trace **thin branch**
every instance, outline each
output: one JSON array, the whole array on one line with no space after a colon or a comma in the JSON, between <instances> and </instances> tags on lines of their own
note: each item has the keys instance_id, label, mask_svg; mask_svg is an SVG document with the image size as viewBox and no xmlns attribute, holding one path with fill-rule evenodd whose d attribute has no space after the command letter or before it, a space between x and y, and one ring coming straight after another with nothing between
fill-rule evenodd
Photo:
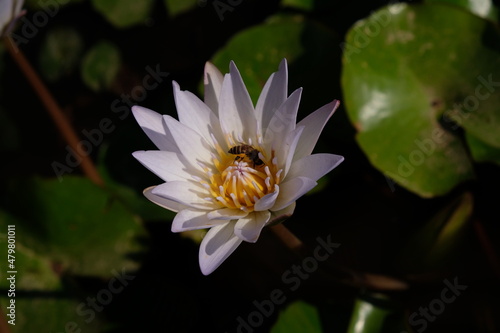
<instances>
[{"instance_id":1,"label":"thin branch","mask_svg":"<svg viewBox=\"0 0 500 333\"><path fill-rule=\"evenodd\" d=\"M6 316L3 312L1 308L0 311L0 333L10 333L11 331L7 322L7 320Z\"/></svg>"},{"instance_id":2,"label":"thin branch","mask_svg":"<svg viewBox=\"0 0 500 333\"><path fill-rule=\"evenodd\" d=\"M291 250L297 255L302 256L304 255L305 247L302 241L286 227L281 223L271 227L270 228L274 233L282 242L285 246Z\"/></svg>"},{"instance_id":3,"label":"thin branch","mask_svg":"<svg viewBox=\"0 0 500 333\"><path fill-rule=\"evenodd\" d=\"M4 44L12 57L15 61L41 100L56 126L65 140L71 148L78 154L78 145L80 141L71 124L55 100L52 95L24 55L15 45L13 41L7 37L4 37ZM84 154L80 155L81 161L80 165L83 172L88 178L96 184L102 186L104 182L92 161L89 155Z\"/></svg>"}]
</instances>

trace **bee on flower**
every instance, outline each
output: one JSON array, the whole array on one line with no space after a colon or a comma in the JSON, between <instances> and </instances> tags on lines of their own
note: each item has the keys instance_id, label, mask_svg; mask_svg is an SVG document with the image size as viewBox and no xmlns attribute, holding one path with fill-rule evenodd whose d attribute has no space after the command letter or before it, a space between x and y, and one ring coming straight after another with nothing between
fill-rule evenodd
<instances>
[{"instance_id":1,"label":"bee on flower","mask_svg":"<svg viewBox=\"0 0 500 333\"><path fill-rule=\"evenodd\" d=\"M133 156L147 168L161 178L165 183L145 189L144 195L154 203L177 213L172 224L172 232L210 228L200 245L199 261L202 274L211 274L243 241L255 243L265 225L278 223L293 214L296 200L317 185L317 180L344 161L342 156L331 154L311 154L323 128L340 103L335 100L312 113L297 124L296 120L302 88L296 90L288 97L288 79L287 62L283 59L278 71L272 74L266 83L254 108L236 65L231 61L229 73L224 75L211 63L206 63L204 77L205 96L203 101L190 92L182 91L177 83L173 81L174 95L179 120L139 106L131 108L136 120L159 150L134 152Z\"/></svg>"}]
</instances>

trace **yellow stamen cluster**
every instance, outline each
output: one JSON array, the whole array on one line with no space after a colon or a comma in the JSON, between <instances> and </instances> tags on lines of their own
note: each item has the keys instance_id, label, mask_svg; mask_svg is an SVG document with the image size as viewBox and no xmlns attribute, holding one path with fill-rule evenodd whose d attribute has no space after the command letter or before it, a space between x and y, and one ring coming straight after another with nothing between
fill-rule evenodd
<instances>
[{"instance_id":1,"label":"yellow stamen cluster","mask_svg":"<svg viewBox=\"0 0 500 333\"><path fill-rule=\"evenodd\" d=\"M211 196L206 199L215 202L220 206L225 208L238 209L248 212L253 211L255 203L264 196L275 191L277 186L280 182L280 178L281 170L278 170L277 160L273 155L268 160L261 152L260 157L264 163L261 165L256 165L244 155L237 155L229 154L223 150L217 145L217 154L213 154L213 168L203 166L207 174L206 180L199 180L202 184L209 192Z\"/></svg>"}]
</instances>

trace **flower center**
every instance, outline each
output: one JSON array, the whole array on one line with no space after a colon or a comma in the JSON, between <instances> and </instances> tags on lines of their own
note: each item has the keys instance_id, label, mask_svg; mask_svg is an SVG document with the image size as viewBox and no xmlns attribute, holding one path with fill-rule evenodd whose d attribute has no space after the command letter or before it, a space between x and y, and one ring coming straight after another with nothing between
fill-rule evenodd
<instances>
[{"instance_id":1,"label":"flower center","mask_svg":"<svg viewBox=\"0 0 500 333\"><path fill-rule=\"evenodd\" d=\"M224 151L217 146L218 157L214 154L213 158L214 166L213 171L206 167L208 179L201 182L209 191L211 196L208 200L215 202L222 207L234 209L240 209L244 211L250 212L254 210L254 206L257 201L266 195L276 191L276 187L280 182L280 175L282 171L278 170L277 161L273 152L271 158L266 158L258 149L256 154L251 154L246 151L242 152L232 149L230 153Z\"/></svg>"}]
</instances>

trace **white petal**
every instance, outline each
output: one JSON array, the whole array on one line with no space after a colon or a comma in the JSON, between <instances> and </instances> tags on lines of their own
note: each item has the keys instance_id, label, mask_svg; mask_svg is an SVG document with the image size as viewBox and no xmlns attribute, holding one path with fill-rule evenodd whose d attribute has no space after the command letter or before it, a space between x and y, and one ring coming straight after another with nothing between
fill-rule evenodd
<instances>
[{"instance_id":1,"label":"white petal","mask_svg":"<svg viewBox=\"0 0 500 333\"><path fill-rule=\"evenodd\" d=\"M219 142L223 141L223 137L221 132L219 120L209 107L196 96L188 91L181 91L179 85L173 80L174 95L179 121L181 123L191 128L201 135L207 142L212 142L211 134L213 134Z\"/></svg>"},{"instance_id":2,"label":"white petal","mask_svg":"<svg viewBox=\"0 0 500 333\"><path fill-rule=\"evenodd\" d=\"M10 22L12 18L13 8L13 0L4 0L0 1L0 34L1 34L4 27L5 26Z\"/></svg>"},{"instance_id":3,"label":"white petal","mask_svg":"<svg viewBox=\"0 0 500 333\"><path fill-rule=\"evenodd\" d=\"M322 177L333 169L337 166L344 160L343 156L331 154L312 154L314 155L309 155L297 161L293 162L289 171L285 179L289 179L299 177L305 177L316 181Z\"/></svg>"},{"instance_id":4,"label":"white petal","mask_svg":"<svg viewBox=\"0 0 500 333\"><path fill-rule=\"evenodd\" d=\"M143 107L139 106L133 106L132 109L133 114L136 120L143 130L154 144L161 150L179 152L179 151L175 142L171 136L165 130L162 119L162 115L158 113Z\"/></svg>"},{"instance_id":5,"label":"white petal","mask_svg":"<svg viewBox=\"0 0 500 333\"><path fill-rule=\"evenodd\" d=\"M4 34L6 35L10 34L11 30L13 27L11 24L13 20L18 18L20 14L22 7L24 3L24 0L0 0L0 35Z\"/></svg>"},{"instance_id":6,"label":"white petal","mask_svg":"<svg viewBox=\"0 0 500 333\"><path fill-rule=\"evenodd\" d=\"M278 71L271 75L264 86L258 100L255 108L257 120L262 125L262 129L266 129L274 113L287 98L288 90L287 82L288 78L287 63L285 58L280 63Z\"/></svg>"},{"instance_id":7,"label":"white petal","mask_svg":"<svg viewBox=\"0 0 500 333\"><path fill-rule=\"evenodd\" d=\"M22 7L24 4L24 0L19 0L15 1L14 17L15 16L17 16L21 11Z\"/></svg>"},{"instance_id":8,"label":"white petal","mask_svg":"<svg viewBox=\"0 0 500 333\"><path fill-rule=\"evenodd\" d=\"M264 211L268 210L273 207L277 198L279 194L279 186L275 184L275 191L264 196L257 201L255 202L254 209L256 211Z\"/></svg>"},{"instance_id":9,"label":"white petal","mask_svg":"<svg viewBox=\"0 0 500 333\"><path fill-rule=\"evenodd\" d=\"M175 217L172 223L172 227L171 228L172 232L179 232L199 229L210 228L214 226L227 223L227 220L221 220L209 219L207 215L207 211L187 209L183 209Z\"/></svg>"},{"instance_id":10,"label":"white petal","mask_svg":"<svg viewBox=\"0 0 500 333\"><path fill-rule=\"evenodd\" d=\"M334 101L322 107L311 114L302 120L297 124L297 127L304 126L304 131L299 142L299 144L295 153L294 159L297 160L303 157L311 154L322 131L325 125L328 120L333 114L340 104L339 100L334 100Z\"/></svg>"},{"instance_id":11,"label":"white petal","mask_svg":"<svg viewBox=\"0 0 500 333\"><path fill-rule=\"evenodd\" d=\"M248 242L253 243L257 241L262 229L270 219L271 213L268 211L261 212L254 212L250 213L247 217L242 218L236 222L234 229L234 233L241 239Z\"/></svg>"},{"instance_id":12,"label":"white petal","mask_svg":"<svg viewBox=\"0 0 500 333\"><path fill-rule=\"evenodd\" d=\"M192 174L198 175L196 170L193 169L182 155L173 152L165 151L135 151L132 155L143 165L152 172L165 181L172 181L179 180L183 181L192 179Z\"/></svg>"},{"instance_id":13,"label":"white petal","mask_svg":"<svg viewBox=\"0 0 500 333\"><path fill-rule=\"evenodd\" d=\"M208 105L215 115L218 115L219 102L219 98L221 90L223 79L223 75L212 63L208 62L205 64L204 77L204 102Z\"/></svg>"},{"instance_id":14,"label":"white petal","mask_svg":"<svg viewBox=\"0 0 500 333\"><path fill-rule=\"evenodd\" d=\"M248 213L238 209L223 208L221 209L214 210L208 213L208 218L211 219L215 219L230 220L234 219L235 220L245 216L249 214Z\"/></svg>"},{"instance_id":15,"label":"white petal","mask_svg":"<svg viewBox=\"0 0 500 333\"><path fill-rule=\"evenodd\" d=\"M170 210L174 212L178 212L182 210L187 208L188 207L177 202L167 199L163 198L152 193L153 189L157 186L152 186L147 188L143 191L144 196L152 202L166 209Z\"/></svg>"},{"instance_id":16,"label":"white petal","mask_svg":"<svg viewBox=\"0 0 500 333\"><path fill-rule=\"evenodd\" d=\"M277 211L271 211L271 217L269 222L268 223L269 226L277 224L282 222L291 216L292 216L296 205L295 201L286 207Z\"/></svg>"},{"instance_id":17,"label":"white petal","mask_svg":"<svg viewBox=\"0 0 500 333\"><path fill-rule=\"evenodd\" d=\"M181 123L172 117L164 114L163 119L165 124L175 141L181 153L192 166L197 169L201 168L198 162L209 164L212 164L211 147L203 137L191 128Z\"/></svg>"},{"instance_id":18,"label":"white petal","mask_svg":"<svg viewBox=\"0 0 500 333\"><path fill-rule=\"evenodd\" d=\"M218 208L214 203L206 200L205 198L210 196L206 189L195 183L184 181L173 181L156 186L152 191L153 194L169 200L171 200L192 208L204 210L212 210Z\"/></svg>"},{"instance_id":19,"label":"white petal","mask_svg":"<svg viewBox=\"0 0 500 333\"><path fill-rule=\"evenodd\" d=\"M211 273L220 266L223 261L227 259L232 252L241 244L242 240L234 234L234 222L228 222L225 224L216 226L210 229L203 239L199 251L199 261L201 270L204 275L207 275Z\"/></svg>"},{"instance_id":20,"label":"white petal","mask_svg":"<svg viewBox=\"0 0 500 333\"><path fill-rule=\"evenodd\" d=\"M257 129L257 122L254 109L249 95L238 70L233 62L230 63L230 74L226 74L223 83L219 103L219 115L222 131L226 134L230 135L237 140L247 141L250 138L256 137Z\"/></svg>"},{"instance_id":21,"label":"white petal","mask_svg":"<svg viewBox=\"0 0 500 333\"><path fill-rule=\"evenodd\" d=\"M293 131L288 133L281 146L282 147L277 147L277 152L278 162L283 170L281 178L283 179L285 178L294 158L295 150L298 149L298 145L300 141L300 137L301 137L303 133L304 127L300 126L302 127L298 127Z\"/></svg>"},{"instance_id":22,"label":"white petal","mask_svg":"<svg viewBox=\"0 0 500 333\"><path fill-rule=\"evenodd\" d=\"M286 137L288 133L294 130L296 125L296 119L301 96L302 88L299 88L293 92L290 96L277 110L270 121L267 129L265 130L264 141L268 150L275 149L280 149L283 141Z\"/></svg>"},{"instance_id":23,"label":"white petal","mask_svg":"<svg viewBox=\"0 0 500 333\"><path fill-rule=\"evenodd\" d=\"M277 211L282 209L291 204L295 201L300 197L309 191L317 185L316 182L308 178L302 177L297 177L299 178L294 178L281 184L280 185L280 195L276 201L275 205L272 209L273 211Z\"/></svg>"}]
</instances>

